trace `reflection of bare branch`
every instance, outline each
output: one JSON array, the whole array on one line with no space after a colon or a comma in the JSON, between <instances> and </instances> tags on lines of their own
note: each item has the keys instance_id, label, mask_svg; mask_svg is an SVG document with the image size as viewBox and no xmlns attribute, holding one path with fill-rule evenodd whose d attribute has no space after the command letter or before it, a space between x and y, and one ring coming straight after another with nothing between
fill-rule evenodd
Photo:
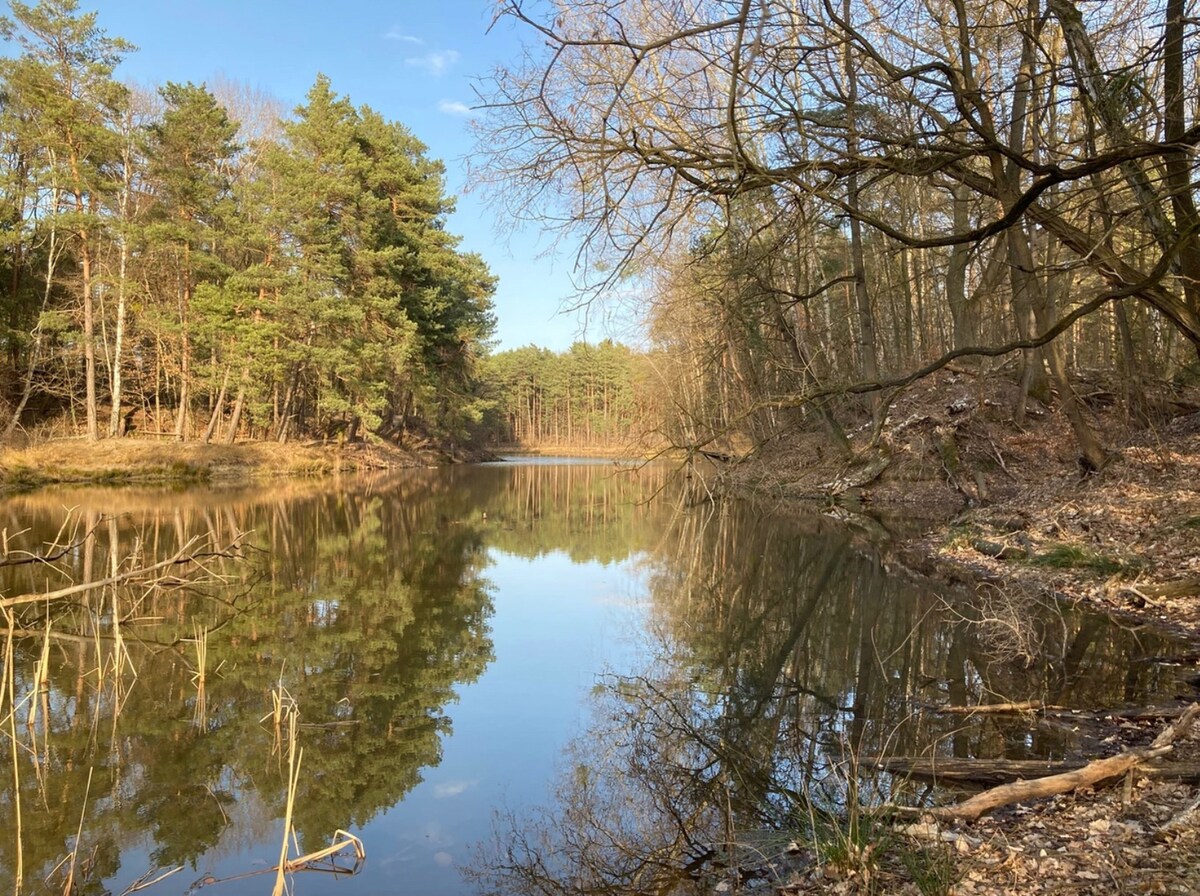
<instances>
[{"instance_id":1,"label":"reflection of bare branch","mask_svg":"<svg viewBox=\"0 0 1200 896\"><path fill-rule=\"evenodd\" d=\"M175 577L151 575L176 567L193 566L203 570L202 559L217 557L234 558L240 555L241 541L246 536L244 532L223 548L217 549L203 549L201 539L193 538L186 542L182 548L169 558L148 566L127 570L104 579L85 582L59 590L41 593L29 593L8 598L0 599L0 609L37 603L48 603L108 586L133 583L152 584L164 584L180 581Z\"/></svg>"},{"instance_id":2,"label":"reflection of bare branch","mask_svg":"<svg viewBox=\"0 0 1200 896\"><path fill-rule=\"evenodd\" d=\"M0 569L33 564L51 564L61 559L82 546L99 528L99 521L92 526L82 536L71 541L59 548L57 539L47 548L46 552L40 554L24 551L13 551L14 554L23 555L15 557L9 556L6 549L4 558L0 558Z\"/></svg>"}]
</instances>

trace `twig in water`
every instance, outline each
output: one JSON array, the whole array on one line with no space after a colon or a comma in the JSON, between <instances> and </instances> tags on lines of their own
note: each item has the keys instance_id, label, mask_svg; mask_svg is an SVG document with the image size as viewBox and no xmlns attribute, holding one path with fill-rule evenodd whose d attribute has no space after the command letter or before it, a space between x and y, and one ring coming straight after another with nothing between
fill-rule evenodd
<instances>
[{"instance_id":1,"label":"twig in water","mask_svg":"<svg viewBox=\"0 0 1200 896\"><path fill-rule=\"evenodd\" d=\"M179 865L166 871L151 879L151 875L153 875L158 869L151 869L133 882L122 892L121 896L128 896L133 893L149 887L175 874L183 869L184 865Z\"/></svg>"}]
</instances>

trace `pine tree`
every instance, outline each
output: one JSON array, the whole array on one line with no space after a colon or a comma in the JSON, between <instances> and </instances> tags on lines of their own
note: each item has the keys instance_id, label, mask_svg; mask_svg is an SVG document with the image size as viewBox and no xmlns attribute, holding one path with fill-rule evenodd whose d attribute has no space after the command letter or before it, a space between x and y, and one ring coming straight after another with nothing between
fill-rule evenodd
<instances>
[{"instance_id":1,"label":"pine tree","mask_svg":"<svg viewBox=\"0 0 1200 896\"><path fill-rule=\"evenodd\" d=\"M194 302L198 285L207 285L215 295L229 272L219 253L233 213L229 176L230 164L238 149L235 139L237 129L205 86L169 83L159 91L167 106L162 118L148 129L149 178L156 195L155 223L147 232L159 252L167 256L172 274L179 339L179 390L175 437L185 439L193 385ZM211 319L200 322L211 337L218 322ZM221 314L219 304L208 309L211 314ZM210 356L218 350L210 343Z\"/></svg>"},{"instance_id":2,"label":"pine tree","mask_svg":"<svg viewBox=\"0 0 1200 896\"><path fill-rule=\"evenodd\" d=\"M96 24L96 13L80 13L76 0L42 0L35 7L13 0L14 31L23 53L16 59L4 59L2 73L13 107L22 110L43 158L52 195L63 204L50 210L58 225L73 236L79 277L76 293L82 312L82 342L85 372L85 399L88 439L98 439L96 355L95 264L97 249L104 223L99 211L104 197L113 190L113 164L119 153L114 124L127 100L127 90L113 78L114 67L132 47L123 40L109 38Z\"/></svg>"}]
</instances>

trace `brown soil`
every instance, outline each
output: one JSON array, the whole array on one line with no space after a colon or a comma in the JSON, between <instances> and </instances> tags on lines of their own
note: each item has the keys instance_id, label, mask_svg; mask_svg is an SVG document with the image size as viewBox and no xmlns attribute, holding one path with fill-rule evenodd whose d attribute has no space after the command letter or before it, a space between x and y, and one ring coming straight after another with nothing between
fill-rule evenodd
<instances>
[{"instance_id":1,"label":"brown soil","mask_svg":"<svg viewBox=\"0 0 1200 896\"><path fill-rule=\"evenodd\" d=\"M895 550L909 568L975 589L985 583L1010 591L1090 605L1137 625L1161 626L1200 645L1200 418L1193 396L1159 394L1157 407L1184 412L1153 428L1135 428L1116 408L1111 393L1095 385L1080 388L1112 459L1101 471L1085 476L1078 461L1070 428L1058 412L1032 401L1024 424L1013 423L1014 386L1007 380L948 370L913 387L893 407L878 448L846 462L831 456L820 436L800 437L770 448L752 463L739 465L728 476L733 488L782 497L816 499L833 512L867 511L903 534ZM1125 783L1000 810L982 822L916 826L915 848L946 850L955 884L919 889L912 875L876 869L875 878L826 868L795 875L779 892L1108 893L1200 893L1200 811L1187 812L1198 800L1196 787L1140 778L1135 771ZM1154 739L1151 725L1113 720L1104 742L1107 756ZM1200 762L1200 736L1194 731L1175 746L1174 760ZM1200 646L1179 662L1200 667ZM851 435L856 445L870 438L866 428ZM1200 699L1200 689L1180 699Z\"/></svg>"}]
</instances>

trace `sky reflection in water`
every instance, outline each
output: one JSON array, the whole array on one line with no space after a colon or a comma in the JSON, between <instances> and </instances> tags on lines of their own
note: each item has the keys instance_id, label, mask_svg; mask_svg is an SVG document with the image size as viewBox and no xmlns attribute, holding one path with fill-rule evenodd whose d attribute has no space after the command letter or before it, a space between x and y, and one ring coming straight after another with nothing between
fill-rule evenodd
<instances>
[{"instance_id":1,"label":"sky reflection in water","mask_svg":"<svg viewBox=\"0 0 1200 896\"><path fill-rule=\"evenodd\" d=\"M1172 644L1089 617L1025 607L1028 643L1004 643L966 618L978 612L897 580L866 544L822 519L787 520L747 505L685 506L665 483L665 468L617 474L609 464L539 462L411 472L388 481L293 484L260 488L78 490L22 496L0 504L0 522L32 549L54 537L69 506L92 538L63 560L62 580L95 577L139 545L146 556L165 556L191 534L210 533L220 542L245 529L261 552L240 563L214 563L226 584L149 595L121 593L122 635L138 677L111 671L116 629L100 619L111 609L111 593L55 612L47 730L18 730L26 880L39 882L71 847L87 793L82 842L103 885L117 894L151 865L186 868L150 892L183 892L204 874L224 878L272 867L278 854L285 785L268 713L271 688L282 681L300 708L304 754L295 822L304 851L321 847L339 826L363 837L368 862L345 892L474 892L459 870L480 864L479 841L541 835L552 847L566 822L582 832L618 807L640 807L640 816L620 818L631 841L668 866L678 860L680 818L701 832L711 823L701 806L718 794L747 827L787 826L790 795L821 780L833 808L845 749L918 753L932 745L946 756L1059 755L1073 744L1069 730L998 718L971 724L918 710L931 703L1034 698L1083 707L1155 700L1177 689L1176 672L1137 659L1170 652ZM19 622L14 644L17 698L31 692L45 621L36 609ZM197 700L195 633L209 628L205 700ZM0 890L12 891L15 838L0 838ZM12 776L0 780L0 830L14 831ZM261 893L263 876L203 887L203 893ZM5 585L7 595L46 587L23 567ZM296 893L324 893L331 880L302 873ZM631 869L587 867L592 876L617 883ZM1028 664L1021 653L1035 645L1051 662ZM569 851L558 850L563 873L580 874ZM490 879L513 889L501 870Z\"/></svg>"}]
</instances>

